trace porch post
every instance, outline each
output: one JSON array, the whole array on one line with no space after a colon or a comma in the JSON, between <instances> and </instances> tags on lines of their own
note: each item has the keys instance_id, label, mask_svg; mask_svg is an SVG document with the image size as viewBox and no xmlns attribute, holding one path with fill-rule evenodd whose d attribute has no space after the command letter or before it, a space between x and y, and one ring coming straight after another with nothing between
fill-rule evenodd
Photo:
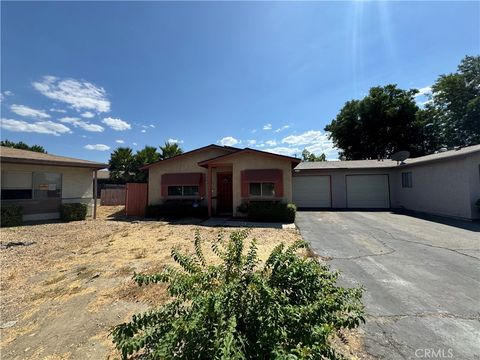
<instances>
[{"instance_id":1,"label":"porch post","mask_svg":"<svg viewBox=\"0 0 480 360\"><path fill-rule=\"evenodd\" d=\"M208 211L208 216L211 217L212 215L212 169L211 165L208 165L208 195L207 199Z\"/></svg>"},{"instance_id":2,"label":"porch post","mask_svg":"<svg viewBox=\"0 0 480 360\"><path fill-rule=\"evenodd\" d=\"M94 204L93 215L93 219L96 219L97 207L97 191L98 193L97 186L97 169L95 169L94 172L94 184L93 188L94 196Z\"/></svg>"}]
</instances>

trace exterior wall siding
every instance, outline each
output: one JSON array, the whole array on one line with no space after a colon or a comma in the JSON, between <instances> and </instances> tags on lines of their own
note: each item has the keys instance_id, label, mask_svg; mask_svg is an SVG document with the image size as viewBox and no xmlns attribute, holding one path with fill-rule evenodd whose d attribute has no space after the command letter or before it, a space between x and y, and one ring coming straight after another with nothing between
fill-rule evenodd
<instances>
[{"instance_id":1,"label":"exterior wall siding","mask_svg":"<svg viewBox=\"0 0 480 360\"><path fill-rule=\"evenodd\" d=\"M83 168L67 167L43 165L15 164L11 163L2 163L1 170L4 171L33 172L41 172L62 173L62 190L61 203L84 203L88 205L88 215L92 215L93 205L93 169ZM37 220L45 220L59 218L59 212L46 212L36 211L37 205L41 210L41 205L38 200L3 200L2 204L18 204L28 208L27 213L24 217L24 221Z\"/></svg>"}]
</instances>

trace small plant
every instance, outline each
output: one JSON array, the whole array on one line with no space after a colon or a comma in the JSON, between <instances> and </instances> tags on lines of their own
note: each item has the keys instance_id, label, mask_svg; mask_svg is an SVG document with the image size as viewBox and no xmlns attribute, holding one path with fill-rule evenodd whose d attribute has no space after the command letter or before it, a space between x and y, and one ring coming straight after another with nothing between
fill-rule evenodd
<instances>
[{"instance_id":1,"label":"small plant","mask_svg":"<svg viewBox=\"0 0 480 360\"><path fill-rule=\"evenodd\" d=\"M0 221L1 227L5 227L20 226L22 225L23 210L22 207L18 206L11 205L9 206L2 206L1 209L1 214Z\"/></svg>"},{"instance_id":2,"label":"small plant","mask_svg":"<svg viewBox=\"0 0 480 360\"><path fill-rule=\"evenodd\" d=\"M87 206L86 204L78 203L65 203L67 204L62 204L60 208L60 216L62 221L67 221L65 222L74 221L84 220L86 219L87 211Z\"/></svg>"},{"instance_id":3,"label":"small plant","mask_svg":"<svg viewBox=\"0 0 480 360\"><path fill-rule=\"evenodd\" d=\"M296 213L296 207L294 204L278 202L260 202L252 202L248 205L247 216L249 220L256 221L265 221L286 222L291 223L295 221Z\"/></svg>"},{"instance_id":4,"label":"small plant","mask_svg":"<svg viewBox=\"0 0 480 360\"><path fill-rule=\"evenodd\" d=\"M247 230L231 233L229 241L225 241L221 232L212 245L212 251L223 261L218 265L207 264L202 248L199 232L195 233L195 255L187 256L173 249L172 256L179 266L167 266L162 273L151 275L134 274L134 280L141 286L162 282L167 284L171 301L158 309L134 316L130 322L116 326L112 331L113 341L125 360L131 355L144 359L340 359L330 344L331 337L341 329L357 327L363 321L362 290L358 288L348 289L336 286L338 274L313 259L298 255L297 250L305 246L305 242L298 242L286 248L282 243L275 247L264 265L260 265L255 238L244 255L244 242L248 235Z\"/></svg>"}]
</instances>

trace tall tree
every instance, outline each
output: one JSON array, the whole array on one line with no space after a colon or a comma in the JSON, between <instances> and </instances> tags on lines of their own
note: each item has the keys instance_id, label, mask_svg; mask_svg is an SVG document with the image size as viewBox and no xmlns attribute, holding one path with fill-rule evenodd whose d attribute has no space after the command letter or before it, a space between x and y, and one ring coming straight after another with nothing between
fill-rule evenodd
<instances>
[{"instance_id":1,"label":"tall tree","mask_svg":"<svg viewBox=\"0 0 480 360\"><path fill-rule=\"evenodd\" d=\"M416 114L419 109L414 100L414 95L419 91L415 90L403 90L394 85L371 88L368 95L360 100L352 100L347 102L333 121L325 127L334 143L341 150L339 156L347 160L385 158L400 150L408 150L414 156L422 155L424 151L419 144L421 142L419 124Z\"/></svg>"},{"instance_id":2,"label":"tall tree","mask_svg":"<svg viewBox=\"0 0 480 360\"><path fill-rule=\"evenodd\" d=\"M302 152L302 160L306 162L325 161L326 161L326 155L323 153L319 155L318 156L313 153L309 151L305 148Z\"/></svg>"},{"instance_id":3,"label":"tall tree","mask_svg":"<svg viewBox=\"0 0 480 360\"><path fill-rule=\"evenodd\" d=\"M480 56L466 56L461 62L458 67L457 72L440 76L432 87L432 91L431 102L426 106L424 115L428 121L425 125L429 125L435 129L436 133L434 137L429 139L429 141L442 143L444 147L465 146L480 144Z\"/></svg>"},{"instance_id":4,"label":"tall tree","mask_svg":"<svg viewBox=\"0 0 480 360\"><path fill-rule=\"evenodd\" d=\"M135 175L135 181L140 182L146 182L148 178L148 173L144 171L140 171L140 167L153 163L160 160L160 153L157 152L157 148L153 146L146 146L141 150L137 151L135 158L135 168L136 166Z\"/></svg>"},{"instance_id":5,"label":"tall tree","mask_svg":"<svg viewBox=\"0 0 480 360\"><path fill-rule=\"evenodd\" d=\"M131 148L125 147L119 147L112 153L109 162L110 179L115 182L120 183L124 183L132 181L135 179L135 175L137 171L136 161L135 157Z\"/></svg>"},{"instance_id":6,"label":"tall tree","mask_svg":"<svg viewBox=\"0 0 480 360\"><path fill-rule=\"evenodd\" d=\"M160 146L161 153L160 156L162 160L164 160L171 157L179 155L183 153L183 151L177 143L175 143L165 142L164 146Z\"/></svg>"},{"instance_id":7,"label":"tall tree","mask_svg":"<svg viewBox=\"0 0 480 360\"><path fill-rule=\"evenodd\" d=\"M34 145L30 146L23 142L22 141L18 142L14 142L7 140L2 140L0 144L1 146L14 148L19 149L32 151L42 153L47 153L43 147L39 145Z\"/></svg>"}]
</instances>

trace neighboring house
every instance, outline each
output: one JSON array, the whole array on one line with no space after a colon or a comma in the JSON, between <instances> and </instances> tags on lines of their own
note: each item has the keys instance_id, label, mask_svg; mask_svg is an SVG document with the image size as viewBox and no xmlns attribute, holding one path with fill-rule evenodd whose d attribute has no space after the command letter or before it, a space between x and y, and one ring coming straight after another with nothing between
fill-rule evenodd
<instances>
[{"instance_id":1,"label":"neighboring house","mask_svg":"<svg viewBox=\"0 0 480 360\"><path fill-rule=\"evenodd\" d=\"M299 208L402 208L422 212L469 219L480 219L480 213L474 203L480 198L480 145L463 148L410 159L400 164L392 160L329 161L325 162L303 162L295 168L293 180L293 200Z\"/></svg>"},{"instance_id":2,"label":"neighboring house","mask_svg":"<svg viewBox=\"0 0 480 360\"><path fill-rule=\"evenodd\" d=\"M149 171L148 186L148 201L150 205L160 204L167 200L190 200L197 201L208 207L209 215L216 214L243 215L237 209L242 203L252 201L272 200L292 202L292 173L295 166L300 163L300 159L270 153L247 148L241 149L232 147L213 145L209 145L204 147L184 153L180 155L148 165L142 168Z\"/></svg>"},{"instance_id":3,"label":"neighboring house","mask_svg":"<svg viewBox=\"0 0 480 360\"><path fill-rule=\"evenodd\" d=\"M92 213L94 203L92 174L94 174L100 169L107 167L106 164L36 152L5 147L0 147L1 179L1 205L20 205L23 209L23 221L55 219L60 217L59 209L61 203L84 203L89 205L88 215Z\"/></svg>"}]
</instances>

